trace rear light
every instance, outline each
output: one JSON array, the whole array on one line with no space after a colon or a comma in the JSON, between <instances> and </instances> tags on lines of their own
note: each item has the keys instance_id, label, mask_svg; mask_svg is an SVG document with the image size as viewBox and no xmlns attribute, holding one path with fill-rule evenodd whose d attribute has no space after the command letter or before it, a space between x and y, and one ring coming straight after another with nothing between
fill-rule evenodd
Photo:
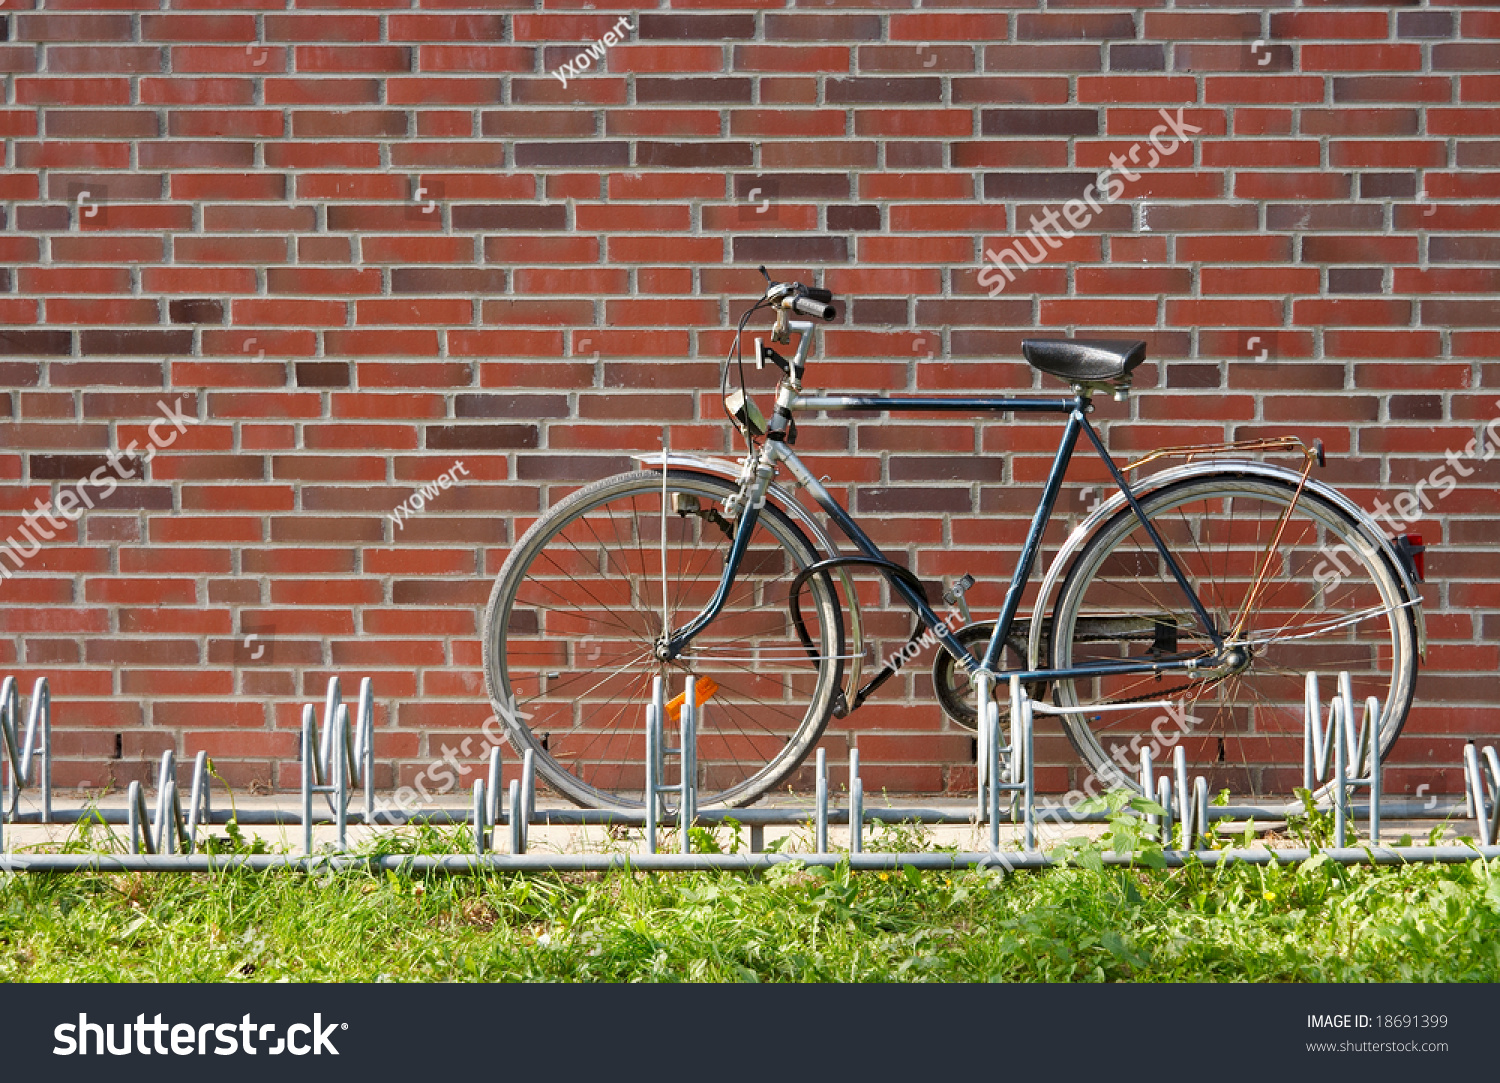
<instances>
[{"instance_id":1,"label":"rear light","mask_svg":"<svg viewBox=\"0 0 1500 1083\"><path fill-rule=\"evenodd\" d=\"M1408 572L1419 582L1425 582L1425 548L1422 535L1416 534L1405 534L1394 538L1394 545L1397 553Z\"/></svg>"}]
</instances>

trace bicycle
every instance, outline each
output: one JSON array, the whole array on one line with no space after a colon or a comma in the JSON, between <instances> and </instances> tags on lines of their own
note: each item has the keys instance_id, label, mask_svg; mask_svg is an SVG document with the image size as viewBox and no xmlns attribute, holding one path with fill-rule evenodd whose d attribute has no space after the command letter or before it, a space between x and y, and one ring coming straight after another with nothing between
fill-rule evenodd
<instances>
[{"instance_id":1,"label":"bicycle","mask_svg":"<svg viewBox=\"0 0 1500 1083\"><path fill-rule=\"evenodd\" d=\"M982 669L995 674L1001 702L1011 673L1064 709L1063 728L1087 766L1108 786L1132 786L1143 744L1183 746L1191 770L1240 795L1289 794L1300 782L1303 672L1350 670L1358 700L1374 694L1382 705L1379 754L1387 755L1411 705L1418 654L1426 654L1416 545L1388 538L1349 498L1310 477L1324 450L1290 437L1162 449L1119 467L1088 418L1098 392L1125 400L1146 345L1137 341L1026 340L1022 353L1033 367L1071 385L1066 397L813 395L802 390L816 320L835 317L830 291L769 279L767 290L741 318L720 386L737 360L741 387L725 396L725 410L748 447L742 461L679 453L634 456L641 469L596 481L559 501L520 538L501 569L483 619L487 687L518 749L532 749L539 772L559 793L584 806L639 810L644 782L644 704L656 674L691 677L707 712L696 755L701 806L738 806L754 801L792 774L833 718L847 716L904 666L908 651L897 652L864 684L865 643L853 573L873 569L917 619L909 643L926 634L940 645L932 676L940 707L956 724L973 729L972 677ZM852 410L1061 415L1060 443L997 616L954 628L936 613L921 579L885 555L793 451L797 412ZM1118 490L1086 516L1052 560L1029 618L1019 615L1022 598L1073 453L1086 437ZM779 368L774 413L767 421L746 389L741 338L751 315L773 309L772 345L756 340L755 364ZM854 547L848 552L776 475L783 468ZM1301 455L1300 470L1242 457L1249 451ZM1168 457L1184 461L1129 483L1125 475ZM1176 736L1158 708L1129 704L1180 702ZM966 575L945 596L955 602L973 579ZM776 352L797 335L792 357Z\"/></svg>"}]
</instances>

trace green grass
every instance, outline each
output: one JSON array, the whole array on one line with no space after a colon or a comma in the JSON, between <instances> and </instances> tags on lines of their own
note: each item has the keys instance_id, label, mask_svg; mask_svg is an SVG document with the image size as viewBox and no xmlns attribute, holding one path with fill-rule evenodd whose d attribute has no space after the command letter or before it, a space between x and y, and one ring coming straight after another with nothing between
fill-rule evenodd
<instances>
[{"instance_id":1,"label":"green grass","mask_svg":"<svg viewBox=\"0 0 1500 1083\"><path fill-rule=\"evenodd\" d=\"M1500 864L1344 869L1317 858L1300 866L1155 869L1070 868L999 876L984 872L856 873L788 866L760 876L704 873L450 877L355 873L16 875L0 880L0 981L528 980L918 981L1500 981ZM445 850L459 838L430 831L382 841L382 849ZM886 834L886 849L912 846L909 835Z\"/></svg>"}]
</instances>

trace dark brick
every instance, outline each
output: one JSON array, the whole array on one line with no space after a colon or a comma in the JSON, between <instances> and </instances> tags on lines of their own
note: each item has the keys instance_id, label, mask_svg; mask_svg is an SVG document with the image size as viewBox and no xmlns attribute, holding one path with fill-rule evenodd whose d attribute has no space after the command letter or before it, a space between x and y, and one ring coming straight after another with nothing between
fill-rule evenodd
<instances>
[{"instance_id":1,"label":"dark brick","mask_svg":"<svg viewBox=\"0 0 1500 1083\"><path fill-rule=\"evenodd\" d=\"M1454 13L1447 11L1406 11L1397 13L1397 36L1401 38L1446 38L1454 36Z\"/></svg>"},{"instance_id":2,"label":"dark brick","mask_svg":"<svg viewBox=\"0 0 1500 1083\"><path fill-rule=\"evenodd\" d=\"M1459 326L1500 327L1500 306L1491 299L1476 300L1434 299L1429 298L1420 301L1420 318L1423 325L1431 327L1441 327L1445 325Z\"/></svg>"},{"instance_id":3,"label":"dark brick","mask_svg":"<svg viewBox=\"0 0 1500 1083\"><path fill-rule=\"evenodd\" d=\"M0 328L0 355L13 356L66 356L72 353L72 332L63 330L25 330L10 328Z\"/></svg>"},{"instance_id":4,"label":"dark brick","mask_svg":"<svg viewBox=\"0 0 1500 1083\"><path fill-rule=\"evenodd\" d=\"M857 77L853 78L831 78L825 81L825 100L830 103L938 103L942 101L941 80L935 77L904 78L900 77Z\"/></svg>"},{"instance_id":5,"label":"dark brick","mask_svg":"<svg viewBox=\"0 0 1500 1083\"><path fill-rule=\"evenodd\" d=\"M843 14L815 14L767 13L764 17L766 41L784 41L788 40L826 42L849 41L879 41L882 36L881 17L874 14L847 15Z\"/></svg>"},{"instance_id":6,"label":"dark brick","mask_svg":"<svg viewBox=\"0 0 1500 1083\"><path fill-rule=\"evenodd\" d=\"M351 365L347 362L313 361L301 361L294 364L296 383L298 387L309 388L346 388L351 386Z\"/></svg>"},{"instance_id":7,"label":"dark brick","mask_svg":"<svg viewBox=\"0 0 1500 1083\"><path fill-rule=\"evenodd\" d=\"M1153 204L1150 209L1150 223L1154 231L1171 232L1198 232L1228 230L1254 231L1258 226L1258 214L1255 204L1196 203L1192 204Z\"/></svg>"},{"instance_id":8,"label":"dark brick","mask_svg":"<svg viewBox=\"0 0 1500 1083\"><path fill-rule=\"evenodd\" d=\"M395 267L391 272L391 288L393 293L467 293L496 294L505 292L507 285L507 271L496 268L444 267L423 267Z\"/></svg>"},{"instance_id":9,"label":"dark brick","mask_svg":"<svg viewBox=\"0 0 1500 1083\"><path fill-rule=\"evenodd\" d=\"M984 173L984 199L1034 199L1051 200L1077 198L1096 180L1094 173L1031 172L1027 173Z\"/></svg>"},{"instance_id":10,"label":"dark brick","mask_svg":"<svg viewBox=\"0 0 1500 1083\"><path fill-rule=\"evenodd\" d=\"M909 303L906 298L857 298L850 301L850 323L857 325L889 325L906 326L909 321L908 311Z\"/></svg>"},{"instance_id":11,"label":"dark brick","mask_svg":"<svg viewBox=\"0 0 1500 1083\"><path fill-rule=\"evenodd\" d=\"M109 467L109 458L104 455L68 454L30 454L28 458L29 475L33 481L48 481L55 480L69 482L89 477L93 472L102 466ZM127 474L133 472L138 475L142 459L140 455L126 455L122 453L116 456Z\"/></svg>"},{"instance_id":12,"label":"dark brick","mask_svg":"<svg viewBox=\"0 0 1500 1083\"><path fill-rule=\"evenodd\" d=\"M946 512L967 513L973 509L968 488L951 487L876 487L859 489L857 511L861 513L939 514Z\"/></svg>"},{"instance_id":13,"label":"dark brick","mask_svg":"<svg viewBox=\"0 0 1500 1083\"><path fill-rule=\"evenodd\" d=\"M1104 13L1023 13L1016 15L1015 36L1018 41L1043 40L1091 40L1115 38L1134 39L1136 34L1133 16L1128 12Z\"/></svg>"},{"instance_id":14,"label":"dark brick","mask_svg":"<svg viewBox=\"0 0 1500 1083\"><path fill-rule=\"evenodd\" d=\"M1383 288L1383 269L1376 267L1328 268L1328 289L1330 293L1381 293Z\"/></svg>"},{"instance_id":15,"label":"dark brick","mask_svg":"<svg viewBox=\"0 0 1500 1083\"><path fill-rule=\"evenodd\" d=\"M749 78L733 77L638 77L636 79L636 100L640 103L749 103L753 100L752 82Z\"/></svg>"},{"instance_id":16,"label":"dark brick","mask_svg":"<svg viewBox=\"0 0 1500 1083\"><path fill-rule=\"evenodd\" d=\"M717 42L726 39L751 39L755 37L755 18L753 14L709 15L687 14L643 13L638 18L637 40L687 40Z\"/></svg>"},{"instance_id":17,"label":"dark brick","mask_svg":"<svg viewBox=\"0 0 1500 1083\"><path fill-rule=\"evenodd\" d=\"M636 147L636 165L644 167L695 168L713 167L720 168L744 167L753 164L754 152L751 144L715 141L677 143L639 142Z\"/></svg>"},{"instance_id":18,"label":"dark brick","mask_svg":"<svg viewBox=\"0 0 1500 1083\"><path fill-rule=\"evenodd\" d=\"M567 209L565 204L518 204L483 204L457 205L452 210L453 228L461 230L513 229L520 230L563 230L567 228Z\"/></svg>"},{"instance_id":19,"label":"dark brick","mask_svg":"<svg viewBox=\"0 0 1500 1083\"><path fill-rule=\"evenodd\" d=\"M0 386L25 387L35 387L40 384L42 365L34 362L5 361L0 363Z\"/></svg>"},{"instance_id":20,"label":"dark brick","mask_svg":"<svg viewBox=\"0 0 1500 1083\"><path fill-rule=\"evenodd\" d=\"M1342 231L1365 230L1377 231L1381 229L1384 209L1375 204L1367 203L1327 204L1311 203L1307 204L1273 204L1267 207L1266 214L1267 229L1274 231L1308 231L1329 230Z\"/></svg>"},{"instance_id":21,"label":"dark brick","mask_svg":"<svg viewBox=\"0 0 1500 1083\"><path fill-rule=\"evenodd\" d=\"M1217 365L1209 364L1194 364L1180 363L1166 366L1167 387L1190 389L1220 388L1221 384L1221 374Z\"/></svg>"},{"instance_id":22,"label":"dark brick","mask_svg":"<svg viewBox=\"0 0 1500 1083\"><path fill-rule=\"evenodd\" d=\"M887 144L886 155L887 168L899 170L941 169L947 166L946 144L934 142L902 141Z\"/></svg>"},{"instance_id":23,"label":"dark brick","mask_svg":"<svg viewBox=\"0 0 1500 1083\"><path fill-rule=\"evenodd\" d=\"M566 395L482 394L460 394L455 397L455 416L461 418L565 418L571 415Z\"/></svg>"},{"instance_id":24,"label":"dark brick","mask_svg":"<svg viewBox=\"0 0 1500 1083\"><path fill-rule=\"evenodd\" d=\"M576 143L518 143L515 147L515 165L520 168L541 167L603 167L628 165L630 145L626 142L583 141Z\"/></svg>"},{"instance_id":25,"label":"dark brick","mask_svg":"<svg viewBox=\"0 0 1500 1083\"><path fill-rule=\"evenodd\" d=\"M600 455L521 455L517 456L516 479L524 481L592 481L605 476L634 468L634 464L628 456Z\"/></svg>"},{"instance_id":26,"label":"dark brick","mask_svg":"<svg viewBox=\"0 0 1500 1083\"><path fill-rule=\"evenodd\" d=\"M50 365L49 380L52 387L86 387L97 386L157 388L166 386L165 364L158 362L79 361L75 362L54 362Z\"/></svg>"},{"instance_id":27,"label":"dark brick","mask_svg":"<svg viewBox=\"0 0 1500 1083\"><path fill-rule=\"evenodd\" d=\"M1415 196L1418 186L1416 175L1412 173L1363 173L1359 179L1359 197L1367 199L1384 198L1409 199Z\"/></svg>"},{"instance_id":28,"label":"dark brick","mask_svg":"<svg viewBox=\"0 0 1500 1083\"><path fill-rule=\"evenodd\" d=\"M85 355L96 354L118 354L137 355L156 354L184 356L192 353L193 332L189 330L143 330L97 329L80 331L80 352Z\"/></svg>"},{"instance_id":29,"label":"dark brick","mask_svg":"<svg viewBox=\"0 0 1500 1083\"><path fill-rule=\"evenodd\" d=\"M827 208L827 226L830 231L878 231L881 227L881 211L877 205L832 205Z\"/></svg>"},{"instance_id":30,"label":"dark brick","mask_svg":"<svg viewBox=\"0 0 1500 1083\"><path fill-rule=\"evenodd\" d=\"M1464 263L1487 262L1500 262L1500 238L1493 235L1476 235L1472 236L1435 236L1428 238L1428 258L1434 262L1455 262Z\"/></svg>"},{"instance_id":31,"label":"dark brick","mask_svg":"<svg viewBox=\"0 0 1500 1083\"><path fill-rule=\"evenodd\" d=\"M172 511L174 506L173 493L171 487L138 484L125 481L119 483L115 491L106 497L101 495L95 496L95 510L138 511ZM142 464L141 468L136 470L136 479L141 477Z\"/></svg>"},{"instance_id":32,"label":"dark brick","mask_svg":"<svg viewBox=\"0 0 1500 1083\"><path fill-rule=\"evenodd\" d=\"M1015 109L983 110L981 114L981 134L985 136L1062 136L1077 135L1094 136L1099 134L1099 111L1092 109L1069 109L1025 108Z\"/></svg>"},{"instance_id":33,"label":"dark brick","mask_svg":"<svg viewBox=\"0 0 1500 1083\"><path fill-rule=\"evenodd\" d=\"M1027 71L1032 72L1055 72L1068 74L1103 71L1102 48L1096 44L1067 44L1053 45L1015 44L992 44L985 47L985 70L993 72Z\"/></svg>"},{"instance_id":34,"label":"dark brick","mask_svg":"<svg viewBox=\"0 0 1500 1083\"><path fill-rule=\"evenodd\" d=\"M1155 43L1114 43L1109 46L1109 66L1111 71L1121 72L1132 71L1162 71L1166 70L1165 46Z\"/></svg>"},{"instance_id":35,"label":"dark brick","mask_svg":"<svg viewBox=\"0 0 1500 1083\"><path fill-rule=\"evenodd\" d=\"M1424 87L1437 85L1441 93L1433 96L1440 101L1449 101L1453 92L1446 77L1414 75L1378 75L1368 76L1336 77L1333 81L1333 101L1340 105L1359 103L1393 103L1408 104L1420 96Z\"/></svg>"},{"instance_id":36,"label":"dark brick","mask_svg":"<svg viewBox=\"0 0 1500 1083\"><path fill-rule=\"evenodd\" d=\"M172 323L205 323L222 324L224 320L224 307L222 302L216 299L198 298L180 298L170 300L168 306L169 318Z\"/></svg>"},{"instance_id":37,"label":"dark brick","mask_svg":"<svg viewBox=\"0 0 1500 1083\"><path fill-rule=\"evenodd\" d=\"M534 448L539 444L538 428L534 425L500 424L496 425L458 425L428 426L425 431L425 447L430 450L456 450Z\"/></svg>"},{"instance_id":38,"label":"dark brick","mask_svg":"<svg viewBox=\"0 0 1500 1083\"><path fill-rule=\"evenodd\" d=\"M912 456L892 457L890 464L890 477L893 482L912 481L1004 481L1004 462L1002 456L958 456L922 455Z\"/></svg>"},{"instance_id":39,"label":"dark brick","mask_svg":"<svg viewBox=\"0 0 1500 1083\"><path fill-rule=\"evenodd\" d=\"M846 238L839 236L813 235L809 236L737 236L732 239L733 261L751 264L763 263L842 262L849 258Z\"/></svg>"},{"instance_id":40,"label":"dark brick","mask_svg":"<svg viewBox=\"0 0 1500 1083\"><path fill-rule=\"evenodd\" d=\"M1441 396L1435 394L1411 395L1398 395L1389 397L1389 416L1391 420L1441 420L1443 416L1443 405Z\"/></svg>"},{"instance_id":41,"label":"dark brick","mask_svg":"<svg viewBox=\"0 0 1500 1083\"><path fill-rule=\"evenodd\" d=\"M1452 42L1431 46L1431 63L1433 71L1450 70L1489 72L1494 70L1496 55L1496 45L1492 42Z\"/></svg>"},{"instance_id":42,"label":"dark brick","mask_svg":"<svg viewBox=\"0 0 1500 1083\"><path fill-rule=\"evenodd\" d=\"M737 174L733 179L734 192L737 199L749 199L751 189L775 190L778 199L828 199L849 198L851 194L848 176L843 173L760 173L756 174Z\"/></svg>"},{"instance_id":43,"label":"dark brick","mask_svg":"<svg viewBox=\"0 0 1500 1083\"><path fill-rule=\"evenodd\" d=\"M70 226L70 212L68 206L48 205L43 206L32 205L17 207L15 217L16 229L20 231L37 232L59 232L68 230Z\"/></svg>"}]
</instances>

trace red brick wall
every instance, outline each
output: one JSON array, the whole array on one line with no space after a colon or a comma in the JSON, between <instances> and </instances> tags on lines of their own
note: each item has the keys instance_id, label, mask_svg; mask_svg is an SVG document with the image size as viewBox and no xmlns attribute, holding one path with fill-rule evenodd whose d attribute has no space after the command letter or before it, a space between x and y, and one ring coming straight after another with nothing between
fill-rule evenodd
<instances>
[{"instance_id":1,"label":"red brick wall","mask_svg":"<svg viewBox=\"0 0 1500 1083\"><path fill-rule=\"evenodd\" d=\"M674 447L729 450L713 394L731 319L758 289L757 262L848 297L847 318L826 334L819 382L844 389L1039 388L1017 345L1036 331L1146 337L1153 355L1130 405L1100 411L1116 450L1271 432L1323 437L1334 457L1325 476L1365 503L1406 486L1500 410L1500 72L1500 12L1476 6L1382 9L929 9L841 2L814 10L699 0L639 14L639 29L566 88L550 73L632 9L596 13L522 0L463 11L445 0L293 5L268 0L8 2L5 9L0 337L7 417L0 427L1 529L144 434L159 401L180 398L199 423L0 587L0 660L6 672L52 677L63 784L139 778L152 752L207 748L230 780L290 782L298 701L318 694L329 672L377 678L382 774L412 769L486 716L475 621L509 542L561 488L614 470L670 427ZM807 423L802 446L922 575L995 572L994 539L1014 544L1044 468L1050 432L923 421ZM1500 468L1489 462L1418 527L1437 546L1428 559L1431 650L1398 762L1457 766L1461 737L1498 731ZM1057 253L991 300L975 279L981 259L1045 206L1058 204L1178 105L1202 132ZM854 717L871 787L936 788L963 783L970 742L894 692ZM389 510L459 457L474 477L394 536ZM889 488L920 495L920 514L883 513ZM1397 770L1396 789L1454 777ZM1053 739L1044 759L1072 762ZM906 549L950 539L949 552Z\"/></svg>"}]
</instances>

